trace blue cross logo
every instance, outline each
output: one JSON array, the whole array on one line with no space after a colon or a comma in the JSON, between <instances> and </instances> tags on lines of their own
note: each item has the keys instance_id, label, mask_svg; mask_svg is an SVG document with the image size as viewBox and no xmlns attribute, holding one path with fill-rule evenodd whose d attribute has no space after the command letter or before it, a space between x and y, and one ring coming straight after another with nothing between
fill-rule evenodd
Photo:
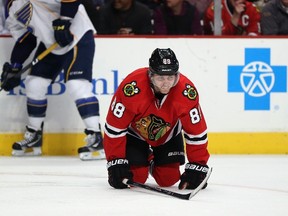
<instances>
[{"instance_id":1,"label":"blue cross logo","mask_svg":"<svg viewBox=\"0 0 288 216\"><path fill-rule=\"evenodd\" d=\"M270 65L270 48L245 48L245 65L228 65L228 92L233 93L244 93L245 101L245 110L270 110L270 93L287 92L287 66L274 66Z\"/></svg>"}]
</instances>

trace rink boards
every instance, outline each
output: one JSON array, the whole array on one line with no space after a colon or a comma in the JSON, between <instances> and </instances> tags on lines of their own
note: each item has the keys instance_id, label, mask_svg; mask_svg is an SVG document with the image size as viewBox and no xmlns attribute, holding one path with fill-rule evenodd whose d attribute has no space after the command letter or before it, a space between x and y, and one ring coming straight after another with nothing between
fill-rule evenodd
<instances>
[{"instance_id":1,"label":"rink boards","mask_svg":"<svg viewBox=\"0 0 288 216\"><path fill-rule=\"evenodd\" d=\"M151 52L156 48L172 48L175 52L180 63L180 71L192 80L198 89L202 109L205 115L209 131L209 149L211 153L220 154L239 154L243 153L276 154L288 153L288 126L287 121L288 117L287 68L287 57L283 54L288 48L288 38L162 38L148 38L126 37L120 38L96 37L96 53L94 58L93 77L94 91L100 102L100 115L102 126L105 121L105 117L113 94L124 77L137 68L147 66ZM48 155L76 155L77 148L83 144L84 137L83 132L84 125L78 115L76 107L66 93L61 74L47 92L49 105L44 130L43 154ZM13 142L22 138L27 119L24 77L22 85L9 92L0 92L0 155L9 155L11 151L11 146ZM8 60L13 46L13 38L0 38L1 64Z\"/></svg>"}]
</instances>

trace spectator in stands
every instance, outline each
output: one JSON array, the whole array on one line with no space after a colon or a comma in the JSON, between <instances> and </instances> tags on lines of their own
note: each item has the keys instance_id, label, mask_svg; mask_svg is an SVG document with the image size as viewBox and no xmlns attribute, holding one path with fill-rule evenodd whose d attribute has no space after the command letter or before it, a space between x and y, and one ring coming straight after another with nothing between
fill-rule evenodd
<instances>
[{"instance_id":1,"label":"spectator in stands","mask_svg":"<svg viewBox=\"0 0 288 216\"><path fill-rule=\"evenodd\" d=\"M133 34L139 35L152 34L152 25L151 21L152 15L152 11L145 5L141 3L136 0L112 0L104 4L104 6L100 8L100 22L98 32L98 34L114 34L135 35Z\"/></svg>"},{"instance_id":2,"label":"spectator in stands","mask_svg":"<svg viewBox=\"0 0 288 216\"><path fill-rule=\"evenodd\" d=\"M261 12L262 8L266 5L264 4L268 4L266 3L270 1L271 0L248 0L251 2L257 7L260 12Z\"/></svg>"},{"instance_id":3,"label":"spectator in stands","mask_svg":"<svg viewBox=\"0 0 288 216\"><path fill-rule=\"evenodd\" d=\"M153 18L154 22L154 34L159 35L203 35L203 30L201 25L201 21L199 12L195 6L191 5L188 1L184 0L165 0L165 3L160 6L154 10Z\"/></svg>"},{"instance_id":4,"label":"spectator in stands","mask_svg":"<svg viewBox=\"0 0 288 216\"><path fill-rule=\"evenodd\" d=\"M82 3L85 8L86 11L93 25L96 30L96 32L99 28L99 18L100 20L99 13L100 7L104 5L104 1L106 0L82 0Z\"/></svg>"},{"instance_id":5,"label":"spectator in stands","mask_svg":"<svg viewBox=\"0 0 288 216\"><path fill-rule=\"evenodd\" d=\"M197 8L200 14L201 18L202 18L206 10L210 4L213 0L188 0L188 2L189 2Z\"/></svg>"},{"instance_id":6,"label":"spectator in stands","mask_svg":"<svg viewBox=\"0 0 288 216\"><path fill-rule=\"evenodd\" d=\"M0 0L0 34L9 34L9 32L7 28L5 28L5 4L6 0Z\"/></svg>"},{"instance_id":7,"label":"spectator in stands","mask_svg":"<svg viewBox=\"0 0 288 216\"><path fill-rule=\"evenodd\" d=\"M265 35L288 35L288 0L271 0L262 8L261 15L261 24L262 34Z\"/></svg>"},{"instance_id":8,"label":"spectator in stands","mask_svg":"<svg viewBox=\"0 0 288 216\"><path fill-rule=\"evenodd\" d=\"M221 0L222 8L222 15L221 13L222 23L221 29L222 31L222 35L241 35L256 36L261 34L260 25L260 13L253 3L245 0ZM204 18L204 33L211 36L214 32L214 2L212 2L206 11Z\"/></svg>"}]
</instances>

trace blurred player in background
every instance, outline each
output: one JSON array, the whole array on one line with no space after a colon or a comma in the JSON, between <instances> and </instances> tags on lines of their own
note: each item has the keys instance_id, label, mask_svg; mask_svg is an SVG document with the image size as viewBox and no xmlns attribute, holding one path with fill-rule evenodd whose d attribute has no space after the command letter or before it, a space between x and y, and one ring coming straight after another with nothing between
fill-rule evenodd
<instances>
[{"instance_id":1,"label":"blurred player in background","mask_svg":"<svg viewBox=\"0 0 288 216\"><path fill-rule=\"evenodd\" d=\"M222 20L222 25L221 29L222 31L222 35L240 35L257 36L261 34L260 25L260 13L256 6L252 3L248 1L244 0L221 0L222 8L222 12L221 16ZM204 34L209 35L214 34L214 1L212 1L210 5L207 9L204 16Z\"/></svg>"},{"instance_id":2,"label":"blurred player in background","mask_svg":"<svg viewBox=\"0 0 288 216\"><path fill-rule=\"evenodd\" d=\"M1 77L1 88L8 92L20 84L21 78L20 72L25 61L30 55L33 50L37 47L35 56L37 56L51 46L56 41L60 45L44 58L31 68L31 72L26 78L25 84L26 88L28 120L27 129L23 140L14 143L12 147L12 155L17 156L26 155L27 151L32 149L32 155L41 155L42 140L43 132L43 123L46 116L46 112L48 103L46 94L48 86L52 83L63 68L64 71L66 88L73 100L86 127L85 132L86 136L86 145L78 149L80 159L84 160L88 160L93 158L92 152L98 152L96 158L105 158L103 147L99 121L99 105L98 100L92 92L92 67L95 48L94 37L95 30L82 4L77 0L38 0L34 1L22 0L10 1L7 7L8 16L6 22L10 32L16 41L10 59L10 63L6 62L3 67L3 71Z\"/></svg>"},{"instance_id":3,"label":"blurred player in background","mask_svg":"<svg viewBox=\"0 0 288 216\"><path fill-rule=\"evenodd\" d=\"M108 177L108 181L111 186L118 189L126 188L128 186L123 183L123 179L129 179L141 183L145 183L148 177L149 171L156 181L159 186L167 187L173 185L180 180L179 189L195 189L203 180L206 177L208 169L207 162L209 158L209 154L207 148L208 143L206 122L200 106L198 93L193 83L186 77L178 71L179 67L178 61L174 53L171 49L161 49L157 48L153 52L149 61L149 67L141 68L136 70L127 76L122 82L113 96L107 116L104 133L104 147L107 159ZM181 175L179 166L185 164L185 156L183 134L185 138L187 161L185 168L185 172Z\"/></svg>"}]
</instances>

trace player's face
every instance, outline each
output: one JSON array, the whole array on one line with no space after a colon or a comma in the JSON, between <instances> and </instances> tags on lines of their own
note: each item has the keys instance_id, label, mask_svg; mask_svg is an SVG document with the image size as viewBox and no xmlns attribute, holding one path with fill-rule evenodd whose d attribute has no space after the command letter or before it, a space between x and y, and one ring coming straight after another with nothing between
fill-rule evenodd
<instances>
[{"instance_id":1,"label":"player's face","mask_svg":"<svg viewBox=\"0 0 288 216\"><path fill-rule=\"evenodd\" d=\"M166 0L166 3L168 7L173 8L179 6L177 5L182 5L183 0Z\"/></svg>"},{"instance_id":2,"label":"player's face","mask_svg":"<svg viewBox=\"0 0 288 216\"><path fill-rule=\"evenodd\" d=\"M151 80L154 86L156 92L161 92L159 93L165 94L169 93L170 89L174 86L176 79L176 75L161 75L154 74L151 78Z\"/></svg>"},{"instance_id":3,"label":"player's face","mask_svg":"<svg viewBox=\"0 0 288 216\"><path fill-rule=\"evenodd\" d=\"M132 3L132 0L114 0L113 4L115 9L120 10L125 10L129 9Z\"/></svg>"},{"instance_id":4,"label":"player's face","mask_svg":"<svg viewBox=\"0 0 288 216\"><path fill-rule=\"evenodd\" d=\"M237 4L242 4L246 2L246 0L230 0L231 4L235 7Z\"/></svg>"},{"instance_id":5,"label":"player's face","mask_svg":"<svg viewBox=\"0 0 288 216\"><path fill-rule=\"evenodd\" d=\"M288 0L282 0L283 5L286 7L288 7Z\"/></svg>"}]
</instances>

